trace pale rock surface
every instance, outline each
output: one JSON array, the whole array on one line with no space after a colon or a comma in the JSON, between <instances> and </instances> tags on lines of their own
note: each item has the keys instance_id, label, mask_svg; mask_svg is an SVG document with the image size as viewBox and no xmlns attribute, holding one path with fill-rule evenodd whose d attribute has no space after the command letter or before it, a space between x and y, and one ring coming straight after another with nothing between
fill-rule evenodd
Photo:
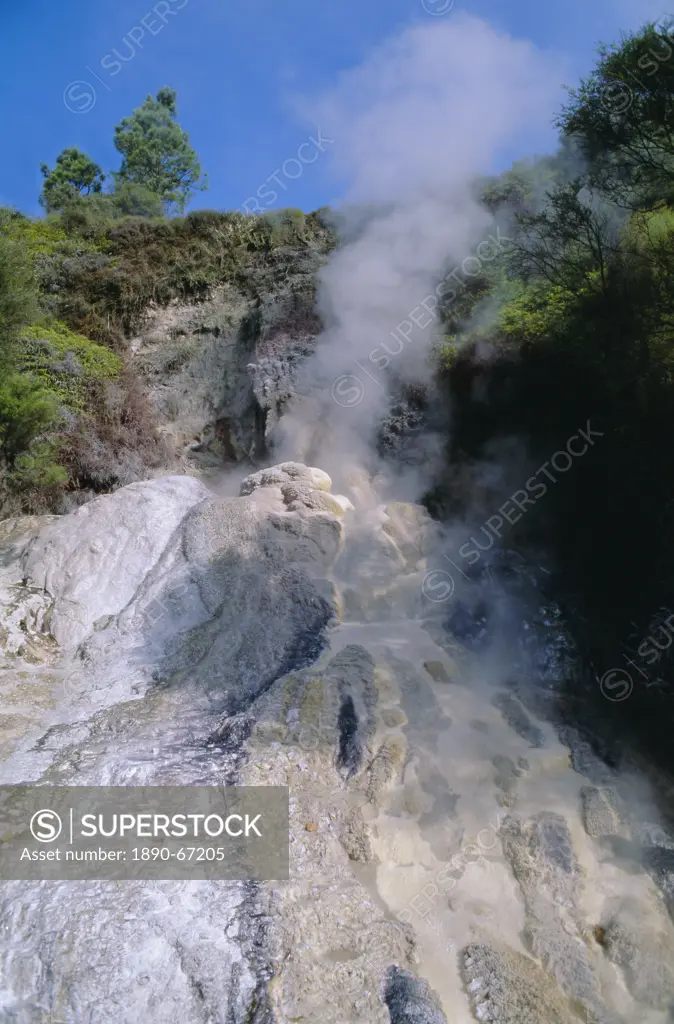
<instances>
[{"instance_id":1,"label":"pale rock surface","mask_svg":"<svg viewBox=\"0 0 674 1024\"><path fill-rule=\"evenodd\" d=\"M44 706L33 706L21 740L19 725L12 752L0 775L2 782L34 779L44 784L216 784L236 779L238 751L247 729L221 714L241 708L285 671L315 657L334 612L332 586L324 577L339 549L342 527L335 517L305 508L290 512L272 487L241 499L217 499L193 478L173 478L129 486L58 520L31 524L38 532L7 530L14 561L45 593L52 622L65 643L60 648L61 675ZM0 899L2 921L0 1006L16 1024L37 1024L48 1011L58 1020L116 1022L243 1022L268 1020L267 997L259 994L273 951L264 938L272 894L242 883L101 883L41 885L15 882L4 885ZM302 480L325 487L326 477L308 472ZM51 625L44 617L33 625L38 636ZM69 653L81 641L74 660Z\"/></svg>"},{"instance_id":2,"label":"pale rock surface","mask_svg":"<svg viewBox=\"0 0 674 1024\"><path fill-rule=\"evenodd\" d=\"M51 646L44 620L51 604L43 590L24 578L23 561L38 535L59 518L55 516L27 516L20 518L11 518L0 523L0 656L2 660L18 656L27 660L45 661Z\"/></svg>"},{"instance_id":3,"label":"pale rock surface","mask_svg":"<svg viewBox=\"0 0 674 1024\"><path fill-rule=\"evenodd\" d=\"M74 647L90 633L95 622L104 616L117 614L129 601L166 546L172 534L191 507L209 497L209 491L198 480L188 477L167 477L128 485L111 495L97 498L43 529L23 558L23 577L28 584L40 589L51 599L50 632L63 648Z\"/></svg>"}]
</instances>

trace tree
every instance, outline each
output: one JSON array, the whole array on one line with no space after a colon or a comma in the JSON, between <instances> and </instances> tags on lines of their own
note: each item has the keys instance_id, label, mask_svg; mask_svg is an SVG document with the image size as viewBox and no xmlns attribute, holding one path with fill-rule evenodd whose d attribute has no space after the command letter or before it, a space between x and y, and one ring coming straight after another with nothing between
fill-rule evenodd
<instances>
[{"instance_id":1,"label":"tree","mask_svg":"<svg viewBox=\"0 0 674 1024\"><path fill-rule=\"evenodd\" d=\"M149 95L142 105L115 127L114 143L123 158L122 166L115 176L117 184L130 183L142 186L161 198L167 209L175 208L182 213L195 188L206 188L198 183L201 177L201 167L195 150L191 147L188 135L177 122L176 91L164 86L154 99Z\"/></svg>"},{"instance_id":2,"label":"tree","mask_svg":"<svg viewBox=\"0 0 674 1024\"><path fill-rule=\"evenodd\" d=\"M570 102L563 110L557 124L567 137L575 139L589 164L592 183L621 205L633 209L652 206L662 200L674 201L674 59L674 34L668 22L659 30L651 23L638 33L625 36L619 45L599 47L599 62L592 74L575 90L570 90Z\"/></svg>"},{"instance_id":3,"label":"tree","mask_svg":"<svg viewBox=\"0 0 674 1024\"><path fill-rule=\"evenodd\" d=\"M55 167L51 170L46 163L41 165L41 171L45 179L40 198L41 205L49 212L61 210L76 197L100 193L105 177L100 167L92 159L75 147L65 148L57 158Z\"/></svg>"},{"instance_id":4,"label":"tree","mask_svg":"<svg viewBox=\"0 0 674 1024\"><path fill-rule=\"evenodd\" d=\"M609 270L616 251L620 218L586 187L583 179L579 178L559 186L548 194L546 207L539 213L518 215L516 219L520 229L511 256L512 267L525 279L540 277L547 279L551 284L574 290L585 287L605 293L607 287Z\"/></svg>"}]
</instances>

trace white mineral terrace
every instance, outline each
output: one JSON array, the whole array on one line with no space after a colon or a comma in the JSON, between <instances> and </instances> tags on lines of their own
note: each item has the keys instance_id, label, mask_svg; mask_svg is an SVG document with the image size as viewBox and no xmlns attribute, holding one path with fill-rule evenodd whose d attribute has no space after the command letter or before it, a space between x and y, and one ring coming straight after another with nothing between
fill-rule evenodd
<instances>
[{"instance_id":1,"label":"white mineral terrace","mask_svg":"<svg viewBox=\"0 0 674 1024\"><path fill-rule=\"evenodd\" d=\"M291 798L290 879L250 886L235 882L10 882L0 887L0 1019L25 1024L43 1021L166 1024L312 1021L324 1024L467 1024L665 1023L674 1000L674 932L667 906L674 898L674 842L660 826L646 780L614 775L583 742L533 711L526 694L552 686L563 662L563 628L542 608L534 580L526 570L507 585L494 574L433 589L427 574L444 566L442 531L419 506L334 497L328 475L292 462L248 477L238 498L216 497L194 478L174 477L134 484L66 516L4 522L0 633L3 639L0 783L84 784L288 784ZM539 667L549 647L548 676Z\"/></svg>"}]
</instances>

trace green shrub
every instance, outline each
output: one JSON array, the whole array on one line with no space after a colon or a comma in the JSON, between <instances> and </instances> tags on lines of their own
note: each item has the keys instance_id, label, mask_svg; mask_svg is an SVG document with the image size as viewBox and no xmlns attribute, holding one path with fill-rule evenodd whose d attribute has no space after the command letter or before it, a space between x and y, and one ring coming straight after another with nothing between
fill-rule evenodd
<instances>
[{"instance_id":1,"label":"green shrub","mask_svg":"<svg viewBox=\"0 0 674 1024\"><path fill-rule=\"evenodd\" d=\"M63 486L68 483L69 477L67 470L54 461L58 451L57 446L54 442L43 441L31 445L30 449L17 457L14 463L12 471L8 474L8 479L13 488L17 490L34 489L50 489Z\"/></svg>"},{"instance_id":2,"label":"green shrub","mask_svg":"<svg viewBox=\"0 0 674 1024\"><path fill-rule=\"evenodd\" d=\"M261 229L271 245L282 245L305 237L306 217L302 210L294 208L287 208L266 213L254 220Z\"/></svg>"},{"instance_id":3,"label":"green shrub","mask_svg":"<svg viewBox=\"0 0 674 1024\"><path fill-rule=\"evenodd\" d=\"M57 321L49 326L34 325L23 331L21 345L21 360L23 369L34 376L67 406L76 411L84 411L93 383L115 379L119 374L122 363L120 357L105 347L69 330L66 325Z\"/></svg>"},{"instance_id":4,"label":"green shrub","mask_svg":"<svg viewBox=\"0 0 674 1024\"><path fill-rule=\"evenodd\" d=\"M4 231L2 218L0 216L0 363L5 364L11 360L15 343L21 328L37 313L37 294L30 261L25 245L12 238Z\"/></svg>"},{"instance_id":5,"label":"green shrub","mask_svg":"<svg viewBox=\"0 0 674 1024\"><path fill-rule=\"evenodd\" d=\"M163 219L164 215L163 205L160 199L144 186L130 183L119 183L113 192L75 197L64 206L60 216L60 222L63 229L68 235L79 235L90 240L95 238L101 246L106 232L122 220L129 218Z\"/></svg>"},{"instance_id":6,"label":"green shrub","mask_svg":"<svg viewBox=\"0 0 674 1024\"><path fill-rule=\"evenodd\" d=\"M568 320L569 313L573 308L580 294L580 290L575 295L562 287L538 281L535 285L521 285L514 296L502 306L497 316L496 329L507 340L522 342L532 342L551 338L557 331L559 334Z\"/></svg>"},{"instance_id":7,"label":"green shrub","mask_svg":"<svg viewBox=\"0 0 674 1024\"><path fill-rule=\"evenodd\" d=\"M27 450L32 441L41 435L55 428L63 418L57 397L54 393L44 386L40 380L27 373L6 373L0 380L0 457L9 467L13 467L18 457Z\"/></svg>"},{"instance_id":8,"label":"green shrub","mask_svg":"<svg viewBox=\"0 0 674 1024\"><path fill-rule=\"evenodd\" d=\"M76 357L82 368L84 374L94 379L112 379L118 375L121 365L121 359L108 349L79 334L74 333L63 323L57 321L48 326L32 325L23 332L22 337L26 342L36 341L46 343L55 355L63 358L70 352Z\"/></svg>"},{"instance_id":9,"label":"green shrub","mask_svg":"<svg viewBox=\"0 0 674 1024\"><path fill-rule=\"evenodd\" d=\"M101 237L96 239L86 238L77 231L72 231L73 225L68 222L67 215L52 214L44 218L30 219L17 212L3 208L0 212L0 232L10 240L20 244L28 259L34 264L41 258L57 255L75 255L82 252L104 252L106 247L106 240ZM78 202L73 202L71 210L79 208ZM91 197L92 204L96 197Z\"/></svg>"}]
</instances>

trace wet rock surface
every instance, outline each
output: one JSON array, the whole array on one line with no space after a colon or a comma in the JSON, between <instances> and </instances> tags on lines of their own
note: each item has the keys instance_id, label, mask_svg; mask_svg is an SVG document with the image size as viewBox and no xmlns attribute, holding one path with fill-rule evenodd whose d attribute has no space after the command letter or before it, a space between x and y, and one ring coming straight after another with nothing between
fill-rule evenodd
<instances>
[{"instance_id":1,"label":"wet rock surface","mask_svg":"<svg viewBox=\"0 0 674 1024\"><path fill-rule=\"evenodd\" d=\"M505 693L495 695L492 701L493 705L500 710L504 718L514 731L524 739L533 747L541 747L544 742L543 733L532 722L518 701L510 694Z\"/></svg>"},{"instance_id":2,"label":"wet rock surface","mask_svg":"<svg viewBox=\"0 0 674 1024\"><path fill-rule=\"evenodd\" d=\"M674 848L659 846L646 846L643 851L643 859L645 866L662 892L671 917L674 921Z\"/></svg>"},{"instance_id":3,"label":"wet rock surface","mask_svg":"<svg viewBox=\"0 0 674 1024\"><path fill-rule=\"evenodd\" d=\"M562 816L551 812L543 812L525 823L514 817L505 820L502 831L504 852L520 885L526 908L526 935L531 951L553 975L569 998L581 1004L598 1020L607 1021L615 1019L603 1004L594 965L583 939L578 910L581 876L567 823Z\"/></svg>"},{"instance_id":4,"label":"wet rock surface","mask_svg":"<svg viewBox=\"0 0 674 1024\"><path fill-rule=\"evenodd\" d=\"M496 755L492 760L495 770L494 782L497 787L502 793L501 803L505 806L512 806L516 800L517 782L530 767L525 758L519 758L517 764L510 758L503 755Z\"/></svg>"},{"instance_id":5,"label":"wet rock surface","mask_svg":"<svg viewBox=\"0 0 674 1024\"><path fill-rule=\"evenodd\" d=\"M611 789L598 789L594 787L583 787L581 792L583 819L586 831L590 836L597 837L616 834L620 831L621 822L619 812L615 805L616 801L615 795Z\"/></svg>"},{"instance_id":6,"label":"wet rock surface","mask_svg":"<svg viewBox=\"0 0 674 1024\"><path fill-rule=\"evenodd\" d=\"M602 942L608 958L620 968L633 995L642 1004L660 1009L674 1008L674 931L670 922L654 905L634 900L626 900L610 913L606 920Z\"/></svg>"},{"instance_id":7,"label":"wet rock surface","mask_svg":"<svg viewBox=\"0 0 674 1024\"><path fill-rule=\"evenodd\" d=\"M494 948L486 945L472 944L465 949L462 956L462 967L467 990L474 1008L476 1020L499 1024L542 1024L543 1019L548 1024L575 1024L578 1018L571 1013L549 975L533 960L511 950Z\"/></svg>"}]
</instances>

